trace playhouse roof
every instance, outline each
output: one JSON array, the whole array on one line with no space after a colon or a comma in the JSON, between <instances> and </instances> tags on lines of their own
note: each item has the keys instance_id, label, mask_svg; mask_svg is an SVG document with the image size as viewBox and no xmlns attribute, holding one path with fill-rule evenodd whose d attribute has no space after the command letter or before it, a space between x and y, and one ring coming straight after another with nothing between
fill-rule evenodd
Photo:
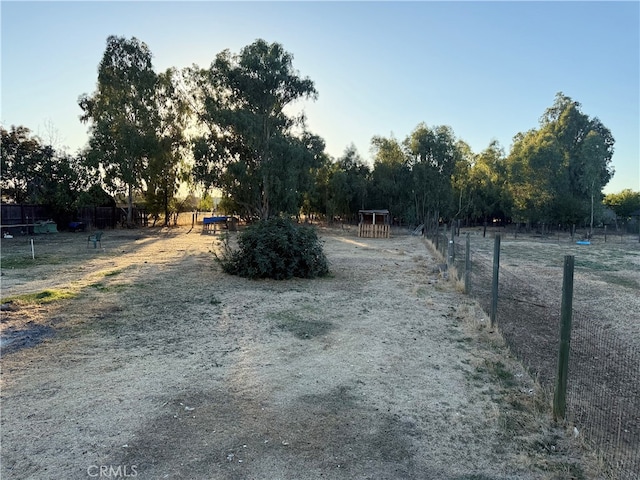
<instances>
[{"instance_id":1,"label":"playhouse roof","mask_svg":"<svg viewBox=\"0 0 640 480\"><path fill-rule=\"evenodd\" d=\"M380 209L366 210L362 209L364 210L359 210L359 213L366 214L389 214L389 210L385 209Z\"/></svg>"}]
</instances>

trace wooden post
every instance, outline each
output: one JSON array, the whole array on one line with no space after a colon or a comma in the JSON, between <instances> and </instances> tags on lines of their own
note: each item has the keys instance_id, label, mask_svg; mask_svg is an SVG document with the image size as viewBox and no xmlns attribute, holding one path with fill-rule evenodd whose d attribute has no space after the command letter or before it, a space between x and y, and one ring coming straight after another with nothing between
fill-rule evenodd
<instances>
[{"instance_id":1,"label":"wooden post","mask_svg":"<svg viewBox=\"0 0 640 480\"><path fill-rule=\"evenodd\" d=\"M496 234L494 244L493 272L492 291L492 298L490 316L490 324L492 328L495 326L497 316L498 296L498 282L499 268L500 246L500 240L501 242L500 234Z\"/></svg>"},{"instance_id":2,"label":"wooden post","mask_svg":"<svg viewBox=\"0 0 640 480\"><path fill-rule=\"evenodd\" d=\"M574 223L572 226L571 235L572 242L574 240L576 227Z\"/></svg>"},{"instance_id":3,"label":"wooden post","mask_svg":"<svg viewBox=\"0 0 640 480\"><path fill-rule=\"evenodd\" d=\"M471 286L471 269L470 246L470 237L468 232L466 238L465 263L464 289L465 294L469 294Z\"/></svg>"},{"instance_id":4,"label":"wooden post","mask_svg":"<svg viewBox=\"0 0 640 480\"><path fill-rule=\"evenodd\" d=\"M608 226L604 225L604 240L605 244L607 240L607 227Z\"/></svg>"},{"instance_id":5,"label":"wooden post","mask_svg":"<svg viewBox=\"0 0 640 480\"><path fill-rule=\"evenodd\" d=\"M557 375L553 404L553 412L554 420L564 419L566 410L566 397L567 381L570 346L572 315L573 282L574 272L574 256L566 255L564 261L564 270L562 294L561 316L560 329L560 344Z\"/></svg>"}]
</instances>

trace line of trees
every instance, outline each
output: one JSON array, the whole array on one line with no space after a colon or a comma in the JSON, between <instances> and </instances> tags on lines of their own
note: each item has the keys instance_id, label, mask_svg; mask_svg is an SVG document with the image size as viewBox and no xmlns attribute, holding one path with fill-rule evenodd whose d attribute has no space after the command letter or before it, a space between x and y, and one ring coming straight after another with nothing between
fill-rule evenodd
<instances>
[{"instance_id":1,"label":"line of trees","mask_svg":"<svg viewBox=\"0 0 640 480\"><path fill-rule=\"evenodd\" d=\"M291 107L303 100L316 99L318 94L311 79L301 76L293 67L293 56L279 44L257 40L236 54L226 50L218 54L208 68L193 67L155 72L149 47L138 39L110 36L99 67L95 92L79 96L80 118L89 127L89 145L75 156L43 144L24 127L2 128L2 198L18 202L51 203L68 210L78 203L104 201L104 190L127 199L129 222L134 201L142 199L148 211L169 220L181 184L220 190L224 210L248 219L265 219L281 214L322 215L329 219L353 219L360 208L388 208L400 222L417 225L457 218L482 223L494 219L553 224L593 224L603 204L602 189L612 177L613 134L597 119L584 114L579 103L560 92L539 120L539 128L515 135L508 155L496 140L477 154L447 126L419 125L401 141L392 136L374 136L371 141L373 165L366 164L352 144L337 160L326 154L324 140L307 129L304 114L290 115ZM604 203L623 219L629 216L640 197L640 193L631 191L607 197Z\"/></svg>"}]
</instances>

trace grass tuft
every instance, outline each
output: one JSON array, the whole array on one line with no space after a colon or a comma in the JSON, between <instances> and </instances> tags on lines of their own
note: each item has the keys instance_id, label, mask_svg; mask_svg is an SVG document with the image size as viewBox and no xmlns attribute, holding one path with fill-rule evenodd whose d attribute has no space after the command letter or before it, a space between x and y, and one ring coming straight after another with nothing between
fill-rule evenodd
<instances>
[{"instance_id":1,"label":"grass tuft","mask_svg":"<svg viewBox=\"0 0 640 480\"><path fill-rule=\"evenodd\" d=\"M30 305L37 305L46 304L59 301L73 298L77 296L77 292L73 292L69 290L46 289L40 292L30 293L8 297L2 300L3 303L12 303L23 306Z\"/></svg>"},{"instance_id":2,"label":"grass tuft","mask_svg":"<svg viewBox=\"0 0 640 480\"><path fill-rule=\"evenodd\" d=\"M303 318L296 312L289 310L279 311L268 316L276 322L276 327L294 334L297 338L306 340L314 337L323 335L330 331L333 327L333 323L325 321L307 320Z\"/></svg>"},{"instance_id":3,"label":"grass tuft","mask_svg":"<svg viewBox=\"0 0 640 480\"><path fill-rule=\"evenodd\" d=\"M6 256L2 258L1 264L1 268L5 270L12 269L23 269L43 265L53 265L62 263L62 259L60 256L43 254L44 255L37 255L34 259L30 256Z\"/></svg>"}]
</instances>

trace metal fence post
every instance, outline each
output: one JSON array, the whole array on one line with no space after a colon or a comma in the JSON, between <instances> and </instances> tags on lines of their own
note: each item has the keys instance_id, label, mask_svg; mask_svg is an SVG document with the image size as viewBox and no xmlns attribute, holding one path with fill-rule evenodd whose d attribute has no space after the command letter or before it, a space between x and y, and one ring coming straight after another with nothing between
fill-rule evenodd
<instances>
[{"instance_id":1,"label":"metal fence post","mask_svg":"<svg viewBox=\"0 0 640 480\"><path fill-rule=\"evenodd\" d=\"M465 294L469 294L471 286L471 269L470 246L470 236L468 232L466 235L465 264L464 289Z\"/></svg>"},{"instance_id":2,"label":"metal fence post","mask_svg":"<svg viewBox=\"0 0 640 480\"><path fill-rule=\"evenodd\" d=\"M449 266L453 266L455 259L455 242L454 244L455 239L454 239L456 228L456 224L454 219L452 222L451 220L451 237L448 243L448 264Z\"/></svg>"},{"instance_id":3,"label":"metal fence post","mask_svg":"<svg viewBox=\"0 0 640 480\"><path fill-rule=\"evenodd\" d=\"M500 234L496 234L494 244L493 272L492 291L492 296L490 318L490 322L492 329L495 325L497 316L498 294L498 282L499 268L500 246L501 239Z\"/></svg>"},{"instance_id":4,"label":"metal fence post","mask_svg":"<svg viewBox=\"0 0 640 480\"><path fill-rule=\"evenodd\" d=\"M566 411L566 394L571 331L572 317L572 308L574 265L574 256L568 255L564 257L564 269L562 295L560 337L560 345L558 361L558 367L553 404L553 412L554 420L564 419Z\"/></svg>"}]
</instances>

